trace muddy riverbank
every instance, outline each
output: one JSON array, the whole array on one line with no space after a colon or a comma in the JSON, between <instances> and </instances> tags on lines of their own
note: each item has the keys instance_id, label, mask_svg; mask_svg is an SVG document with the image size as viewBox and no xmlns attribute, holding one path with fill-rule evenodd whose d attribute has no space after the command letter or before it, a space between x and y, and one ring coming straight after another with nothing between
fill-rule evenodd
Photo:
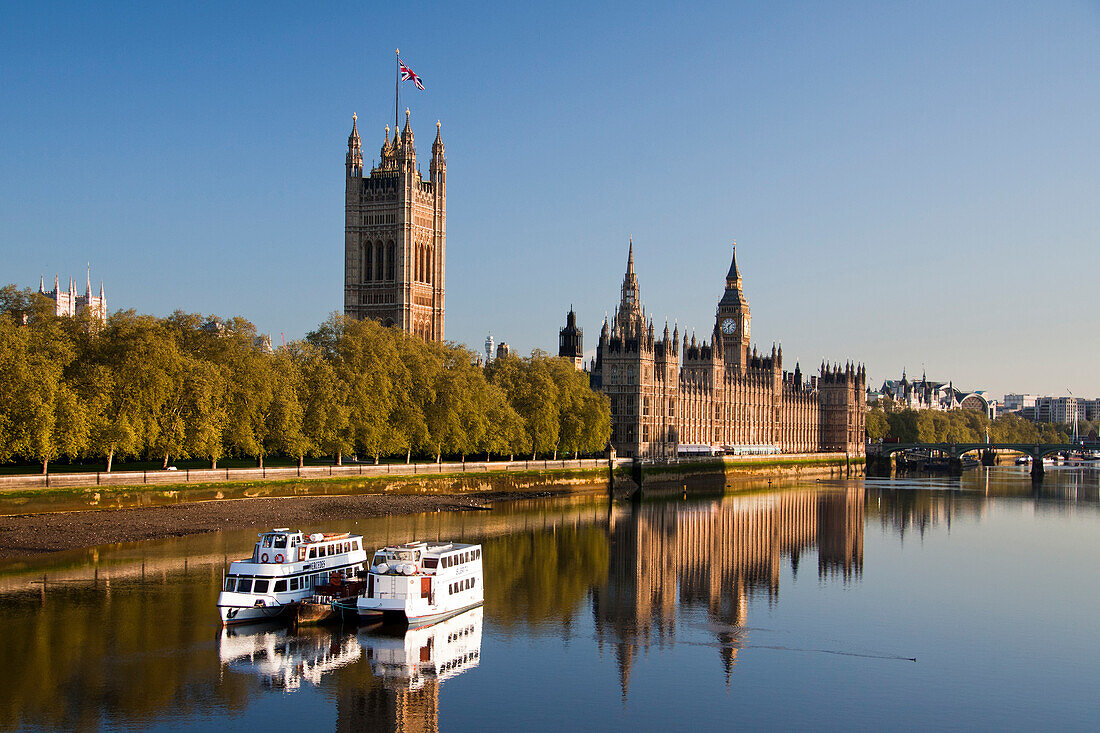
<instances>
[{"instance_id":1,"label":"muddy riverbank","mask_svg":"<svg viewBox=\"0 0 1100 733\"><path fill-rule=\"evenodd\" d=\"M26 514L0 517L0 559L22 557L98 545L146 540L248 527L263 529L278 526L318 526L352 517L369 517L442 511L482 511L495 501L506 501L571 493L576 487L562 486L534 491L492 491L475 494L379 494L258 498L193 502L162 506Z\"/></svg>"}]
</instances>

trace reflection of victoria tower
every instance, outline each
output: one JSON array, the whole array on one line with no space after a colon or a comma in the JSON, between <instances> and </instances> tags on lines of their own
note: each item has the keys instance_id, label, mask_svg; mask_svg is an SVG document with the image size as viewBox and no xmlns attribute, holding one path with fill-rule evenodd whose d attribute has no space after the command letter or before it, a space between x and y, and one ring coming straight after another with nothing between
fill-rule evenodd
<instances>
[{"instance_id":1,"label":"reflection of victoria tower","mask_svg":"<svg viewBox=\"0 0 1100 733\"><path fill-rule=\"evenodd\" d=\"M428 180L424 180L418 167L408 109L401 134L395 128L392 141L388 125L378 164L364 178L362 148L355 116L348 142L345 213L345 281L344 314L358 319L371 318L434 342L444 340L446 164L439 122L433 147Z\"/></svg>"}]
</instances>

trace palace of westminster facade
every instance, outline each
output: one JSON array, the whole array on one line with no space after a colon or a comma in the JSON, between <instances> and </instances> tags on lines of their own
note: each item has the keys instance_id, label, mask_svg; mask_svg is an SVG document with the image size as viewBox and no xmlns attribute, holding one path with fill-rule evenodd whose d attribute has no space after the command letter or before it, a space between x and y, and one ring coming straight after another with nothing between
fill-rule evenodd
<instances>
[{"instance_id":1,"label":"palace of westminster facade","mask_svg":"<svg viewBox=\"0 0 1100 733\"><path fill-rule=\"evenodd\" d=\"M735 256L727 276L710 344L667 329L659 337L641 308L631 243L619 307L611 324L605 320L590 373L591 385L611 397L612 444L621 456L675 457L680 445L703 445L715 448L793 452L838 451L861 455L865 433L866 375L862 366L825 366L806 382L798 365L792 373L783 371L782 348L760 355L750 344L750 314ZM439 122L426 180L418 167L408 109L403 130L387 128L378 163L364 176L362 145L354 115L346 160L344 314L350 317L374 319L430 341L444 341L446 238L446 162ZM559 355L583 367L582 335L571 310L566 328L560 332Z\"/></svg>"},{"instance_id":2,"label":"palace of westminster facade","mask_svg":"<svg viewBox=\"0 0 1100 733\"><path fill-rule=\"evenodd\" d=\"M783 370L782 347L760 355L750 343L751 315L734 254L726 279L725 291L719 302L710 344L667 328L659 336L641 308L631 242L619 305L610 324L605 318L590 376L592 386L608 395L611 401L612 443L619 455L646 458L675 457L682 444L738 452L774 452L793 453L829 451L863 454L866 416L866 372L861 365L831 366L822 363L819 373L805 381L799 365L791 373ZM581 347L579 333L574 337L565 328L561 335L562 357L575 358Z\"/></svg>"}]
</instances>

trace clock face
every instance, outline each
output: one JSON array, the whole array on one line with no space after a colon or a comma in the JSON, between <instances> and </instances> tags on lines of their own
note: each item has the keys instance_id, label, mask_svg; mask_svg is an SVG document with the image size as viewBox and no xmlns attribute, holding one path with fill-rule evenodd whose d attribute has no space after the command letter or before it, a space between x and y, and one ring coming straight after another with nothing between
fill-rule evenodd
<instances>
[{"instance_id":1,"label":"clock face","mask_svg":"<svg viewBox=\"0 0 1100 733\"><path fill-rule=\"evenodd\" d=\"M735 333L737 328L736 321L732 318L727 318L722 322L721 327L722 332L727 335L731 335Z\"/></svg>"}]
</instances>

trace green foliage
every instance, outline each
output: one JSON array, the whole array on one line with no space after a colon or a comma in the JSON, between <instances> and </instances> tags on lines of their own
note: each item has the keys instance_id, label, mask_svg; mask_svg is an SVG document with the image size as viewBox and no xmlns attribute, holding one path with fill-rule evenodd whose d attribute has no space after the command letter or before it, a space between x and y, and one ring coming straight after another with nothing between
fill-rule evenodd
<instances>
[{"instance_id":1,"label":"green foliage","mask_svg":"<svg viewBox=\"0 0 1100 733\"><path fill-rule=\"evenodd\" d=\"M886 413L876 406L868 412L867 433L870 440L889 439L904 443L984 443L987 437L994 443L1064 443L1069 441L1069 427L1033 423L1014 414L1003 415L992 421L982 411L959 409L947 411L917 410L905 409Z\"/></svg>"},{"instance_id":2,"label":"green foliage","mask_svg":"<svg viewBox=\"0 0 1100 733\"><path fill-rule=\"evenodd\" d=\"M302 461L305 456L341 456L354 452L367 457L427 455L438 461L446 456L531 454L588 453L604 449L610 430L609 401L589 388L586 376L564 361L537 352L527 359L508 357L487 370L476 366L474 354L456 345L428 343L372 321L353 321L334 314L305 338L273 352L257 345L255 327L243 318L223 319L179 312L162 319L122 310L110 316L105 327L93 320L58 317L38 294L9 286L0 290L0 461L35 460L46 466L58 458L106 460L109 472L115 459L157 460L166 467L172 459L208 459L214 467L221 458L283 456Z\"/></svg>"}]
</instances>

